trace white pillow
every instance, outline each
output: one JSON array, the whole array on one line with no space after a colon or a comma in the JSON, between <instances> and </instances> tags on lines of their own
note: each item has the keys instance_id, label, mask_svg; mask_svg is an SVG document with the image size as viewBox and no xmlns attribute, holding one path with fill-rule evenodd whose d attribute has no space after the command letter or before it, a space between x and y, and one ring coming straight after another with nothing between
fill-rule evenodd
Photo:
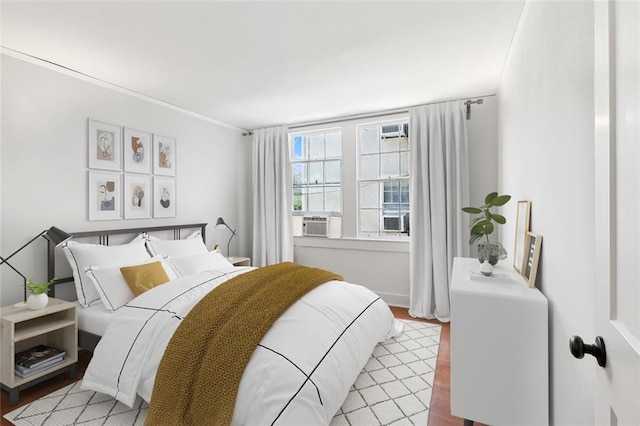
<instances>
[{"instance_id":1,"label":"white pillow","mask_svg":"<svg viewBox=\"0 0 640 426\"><path fill-rule=\"evenodd\" d=\"M172 267L166 263L166 259L161 256L156 256L143 262L132 264L104 267L93 266L85 268L85 273L95 287L105 307L110 311L115 311L133 299L134 297L129 286L121 273L120 268L126 266L137 266L154 262L160 261L169 279L173 280L178 277Z\"/></svg>"},{"instance_id":2,"label":"white pillow","mask_svg":"<svg viewBox=\"0 0 640 426\"><path fill-rule=\"evenodd\" d=\"M207 253L208 251L203 241L200 229L190 235L186 239L176 240L162 240L153 236L147 236L147 247L152 255L163 255L169 257L184 257L199 254Z\"/></svg>"},{"instance_id":3,"label":"white pillow","mask_svg":"<svg viewBox=\"0 0 640 426\"><path fill-rule=\"evenodd\" d=\"M91 266L103 267L112 266L122 266L147 260L151 257L145 247L145 236L141 234L130 243L121 245L107 246L96 244L91 244L79 243L72 240L63 243L62 248L72 269L77 296L78 303L84 307L88 307L92 305L100 302L100 296L95 287L84 273L85 268Z\"/></svg>"},{"instance_id":4,"label":"white pillow","mask_svg":"<svg viewBox=\"0 0 640 426\"><path fill-rule=\"evenodd\" d=\"M168 261L178 274L184 276L197 273L208 270L217 269L225 269L230 267L234 267L218 250L191 256L175 258L169 258Z\"/></svg>"}]
</instances>

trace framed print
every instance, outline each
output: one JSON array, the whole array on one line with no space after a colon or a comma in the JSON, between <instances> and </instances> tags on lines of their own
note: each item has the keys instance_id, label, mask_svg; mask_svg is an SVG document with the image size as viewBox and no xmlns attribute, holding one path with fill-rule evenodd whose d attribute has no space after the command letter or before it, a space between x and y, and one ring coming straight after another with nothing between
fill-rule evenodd
<instances>
[{"instance_id":1,"label":"framed print","mask_svg":"<svg viewBox=\"0 0 640 426\"><path fill-rule=\"evenodd\" d=\"M517 205L516 220L516 226L514 240L514 251L513 266L516 271L520 273L523 268L523 266L525 255L525 242L527 233L530 229L530 219L531 201L518 201Z\"/></svg>"},{"instance_id":2,"label":"framed print","mask_svg":"<svg viewBox=\"0 0 640 426\"><path fill-rule=\"evenodd\" d=\"M153 166L153 172L155 175L170 176L176 176L176 139L153 134L153 159L154 157Z\"/></svg>"},{"instance_id":3,"label":"framed print","mask_svg":"<svg viewBox=\"0 0 640 426\"><path fill-rule=\"evenodd\" d=\"M541 248L542 236L531 232L527 232L525 243L526 252L525 259L522 269L521 274L527 283L529 287L535 287L536 278Z\"/></svg>"},{"instance_id":4,"label":"framed print","mask_svg":"<svg viewBox=\"0 0 640 426\"><path fill-rule=\"evenodd\" d=\"M171 178L154 177L153 212L154 219L155 218L176 217L176 203L177 199L176 194L176 180Z\"/></svg>"},{"instance_id":5,"label":"framed print","mask_svg":"<svg viewBox=\"0 0 640 426\"><path fill-rule=\"evenodd\" d=\"M152 196L151 175L133 175L125 174L124 179L124 199L123 203L124 211L124 218L128 219L151 218L152 200Z\"/></svg>"},{"instance_id":6,"label":"framed print","mask_svg":"<svg viewBox=\"0 0 640 426\"><path fill-rule=\"evenodd\" d=\"M89 171L89 220L113 220L122 218L121 209L121 201L122 197L121 190L121 174L115 173Z\"/></svg>"},{"instance_id":7,"label":"framed print","mask_svg":"<svg viewBox=\"0 0 640 426\"><path fill-rule=\"evenodd\" d=\"M152 174L152 145L151 134L133 129L124 127L123 155L124 161L124 172Z\"/></svg>"},{"instance_id":8,"label":"framed print","mask_svg":"<svg viewBox=\"0 0 640 426\"><path fill-rule=\"evenodd\" d=\"M118 126L89 119L89 135L88 139L89 147L89 168L118 171L122 171L122 128Z\"/></svg>"}]
</instances>

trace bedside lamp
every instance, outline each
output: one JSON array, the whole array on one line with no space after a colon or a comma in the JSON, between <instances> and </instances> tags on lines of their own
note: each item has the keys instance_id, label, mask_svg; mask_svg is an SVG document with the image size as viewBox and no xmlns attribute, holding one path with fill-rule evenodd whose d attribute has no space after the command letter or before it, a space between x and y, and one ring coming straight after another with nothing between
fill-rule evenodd
<instances>
[{"instance_id":1,"label":"bedside lamp","mask_svg":"<svg viewBox=\"0 0 640 426\"><path fill-rule=\"evenodd\" d=\"M19 303L14 306L22 305L26 306L27 292L27 280L25 276L7 261L41 236L52 242L56 246L69 239L71 235L53 226L47 230L45 230L38 234L33 238L21 247L7 257L0 256L0 265L6 264L15 272L22 277L24 288L24 303Z\"/></svg>"},{"instance_id":2,"label":"bedside lamp","mask_svg":"<svg viewBox=\"0 0 640 426\"><path fill-rule=\"evenodd\" d=\"M227 225L222 217L219 217L216 222L216 226L215 226L217 230L223 230L226 228L225 227L231 231L231 236L228 242L227 247L227 257L229 257L230 256L229 251L230 244L233 238L236 234L236 233L237 232Z\"/></svg>"}]
</instances>

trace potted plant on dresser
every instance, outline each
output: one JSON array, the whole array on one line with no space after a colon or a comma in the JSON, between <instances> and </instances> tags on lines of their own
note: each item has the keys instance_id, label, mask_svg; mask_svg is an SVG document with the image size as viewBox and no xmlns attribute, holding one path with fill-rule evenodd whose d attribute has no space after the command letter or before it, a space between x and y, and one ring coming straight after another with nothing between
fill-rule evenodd
<instances>
[{"instance_id":1,"label":"potted plant on dresser","mask_svg":"<svg viewBox=\"0 0 640 426\"><path fill-rule=\"evenodd\" d=\"M27 300L27 307L32 310L36 310L41 309L47 306L48 302L48 294L49 288L56 280L56 278L52 278L51 280L45 283L39 284L35 283L32 279L27 281L27 289L29 293Z\"/></svg>"},{"instance_id":2,"label":"potted plant on dresser","mask_svg":"<svg viewBox=\"0 0 640 426\"><path fill-rule=\"evenodd\" d=\"M474 216L470 222L470 235L469 244L472 245L478 242L478 258L481 264L487 261L494 267L500 259L505 259L507 255L506 251L499 242L491 242L489 237L495 229L495 224L502 225L506 223L506 217L491 211L492 208L504 206L512 197L509 195L499 195L498 192L492 192L485 196L484 205L477 207L465 207L461 210Z\"/></svg>"}]
</instances>

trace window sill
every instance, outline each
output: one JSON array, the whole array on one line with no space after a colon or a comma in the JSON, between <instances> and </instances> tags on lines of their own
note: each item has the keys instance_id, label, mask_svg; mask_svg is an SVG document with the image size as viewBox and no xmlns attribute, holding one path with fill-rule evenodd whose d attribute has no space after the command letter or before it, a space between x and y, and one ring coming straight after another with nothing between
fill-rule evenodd
<instances>
[{"instance_id":1,"label":"window sill","mask_svg":"<svg viewBox=\"0 0 640 426\"><path fill-rule=\"evenodd\" d=\"M294 237L294 247L324 248L331 249L356 250L392 252L398 252L409 253L410 246L410 242L408 238L403 240L381 239L341 238L305 237Z\"/></svg>"}]
</instances>

